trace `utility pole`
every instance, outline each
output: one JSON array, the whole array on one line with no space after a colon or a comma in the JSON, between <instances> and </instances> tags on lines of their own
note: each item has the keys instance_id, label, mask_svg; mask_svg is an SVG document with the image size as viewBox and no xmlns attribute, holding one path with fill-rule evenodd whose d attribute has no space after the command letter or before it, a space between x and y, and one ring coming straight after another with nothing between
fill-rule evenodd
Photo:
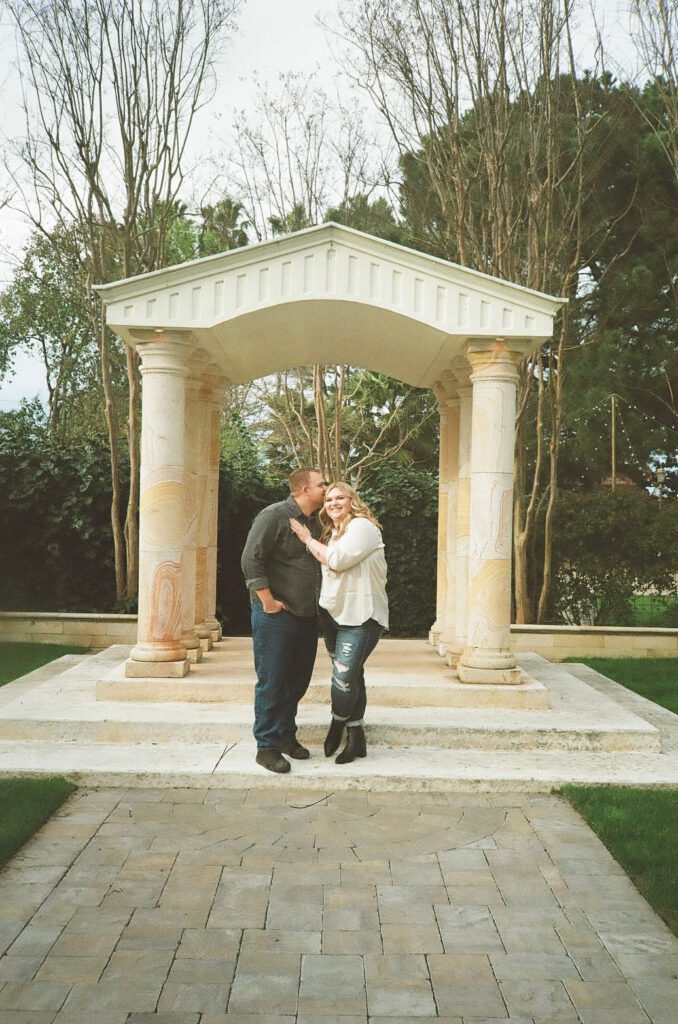
<instances>
[{"instance_id":1,"label":"utility pole","mask_svg":"<svg viewBox=\"0 0 678 1024\"><path fill-rule=\"evenodd\" d=\"M616 395L612 393L611 398L611 487L614 491L616 487Z\"/></svg>"}]
</instances>

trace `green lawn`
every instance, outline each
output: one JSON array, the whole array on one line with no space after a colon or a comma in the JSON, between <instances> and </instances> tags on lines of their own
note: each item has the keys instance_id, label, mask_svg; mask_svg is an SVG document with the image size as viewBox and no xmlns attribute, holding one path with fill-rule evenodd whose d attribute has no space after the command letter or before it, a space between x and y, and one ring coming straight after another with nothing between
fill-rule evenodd
<instances>
[{"instance_id":1,"label":"green lawn","mask_svg":"<svg viewBox=\"0 0 678 1024\"><path fill-rule=\"evenodd\" d=\"M0 642L0 686L5 684L33 670L66 654L74 654L87 653L87 648L52 644L43 644Z\"/></svg>"},{"instance_id":2,"label":"green lawn","mask_svg":"<svg viewBox=\"0 0 678 1024\"><path fill-rule=\"evenodd\" d=\"M74 784L60 777L0 779L0 867L16 852L53 813L76 788ZM0 642L0 686L66 654L87 652L85 648L57 645Z\"/></svg>"},{"instance_id":3,"label":"green lawn","mask_svg":"<svg viewBox=\"0 0 678 1024\"><path fill-rule=\"evenodd\" d=\"M659 658L653 659L639 658L617 659L593 658L578 658L574 657L565 660L572 662L584 663L604 675L622 684L627 688L660 705L678 715L678 658Z\"/></svg>"},{"instance_id":4,"label":"green lawn","mask_svg":"<svg viewBox=\"0 0 678 1024\"><path fill-rule=\"evenodd\" d=\"M678 627L678 598L662 598L649 595L637 595L632 599L633 617L633 625L637 627L665 627L674 628Z\"/></svg>"},{"instance_id":5,"label":"green lawn","mask_svg":"<svg viewBox=\"0 0 678 1024\"><path fill-rule=\"evenodd\" d=\"M632 880L644 897L678 936L678 874L676 870L676 851L678 847L678 789L662 790L637 789L619 786L591 787L567 785L561 791L588 823Z\"/></svg>"},{"instance_id":6,"label":"green lawn","mask_svg":"<svg viewBox=\"0 0 678 1024\"><path fill-rule=\"evenodd\" d=\"M655 790L613 786L565 786L562 792L601 839L650 904L678 936L678 873L675 865L678 846L678 789ZM644 697L678 714L678 659L629 659L573 658L567 660L582 662Z\"/></svg>"},{"instance_id":7,"label":"green lawn","mask_svg":"<svg viewBox=\"0 0 678 1024\"><path fill-rule=\"evenodd\" d=\"M43 778L10 778L0 779L0 866L6 862L33 834L53 813L76 788L74 784L61 777L47 777Z\"/></svg>"}]
</instances>

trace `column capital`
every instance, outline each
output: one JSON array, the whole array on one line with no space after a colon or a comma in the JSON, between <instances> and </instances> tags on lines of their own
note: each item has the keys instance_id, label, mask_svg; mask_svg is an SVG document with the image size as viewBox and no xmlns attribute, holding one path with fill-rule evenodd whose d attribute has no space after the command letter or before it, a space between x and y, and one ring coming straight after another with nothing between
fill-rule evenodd
<instances>
[{"instance_id":1,"label":"column capital","mask_svg":"<svg viewBox=\"0 0 678 1024\"><path fill-rule=\"evenodd\" d=\"M518 339L495 338L497 339L471 339L466 343L465 354L471 368L470 380L475 381L481 379L491 381L517 382L518 367L528 354L531 348L531 343Z\"/></svg>"},{"instance_id":2,"label":"column capital","mask_svg":"<svg viewBox=\"0 0 678 1024\"><path fill-rule=\"evenodd\" d=\"M433 384L432 389L436 398L440 413L451 406L457 398L457 383L453 371L447 368Z\"/></svg>"},{"instance_id":3,"label":"column capital","mask_svg":"<svg viewBox=\"0 0 678 1024\"><path fill-rule=\"evenodd\" d=\"M460 383L457 390L458 397L460 401L466 400L470 404L473 390L471 381L469 376L464 383Z\"/></svg>"},{"instance_id":4,"label":"column capital","mask_svg":"<svg viewBox=\"0 0 678 1024\"><path fill-rule=\"evenodd\" d=\"M185 377L189 376L195 349L192 332L186 331L166 331L137 329L131 333L135 343L135 348L140 358L140 374L159 373L178 374Z\"/></svg>"},{"instance_id":5,"label":"column capital","mask_svg":"<svg viewBox=\"0 0 678 1024\"><path fill-rule=\"evenodd\" d=\"M225 393L230 384L229 379L215 368L211 368L200 374L200 400L220 407L223 405Z\"/></svg>"}]
</instances>

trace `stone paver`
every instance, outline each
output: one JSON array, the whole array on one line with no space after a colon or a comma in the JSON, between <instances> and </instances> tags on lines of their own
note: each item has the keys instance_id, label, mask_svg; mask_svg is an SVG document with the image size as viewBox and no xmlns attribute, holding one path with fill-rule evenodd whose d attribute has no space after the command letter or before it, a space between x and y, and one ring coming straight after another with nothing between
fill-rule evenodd
<instances>
[{"instance_id":1,"label":"stone paver","mask_svg":"<svg viewBox=\"0 0 678 1024\"><path fill-rule=\"evenodd\" d=\"M334 1024L654 1024L676 1024L678 1000L678 941L649 907L579 816L557 795L297 791L273 787L250 790L81 790L0 872L0 1024Z\"/></svg>"},{"instance_id":2,"label":"stone paver","mask_svg":"<svg viewBox=\"0 0 678 1024\"><path fill-rule=\"evenodd\" d=\"M364 957L368 1004L368 1012L370 1016L401 1016L415 1018L433 1014L436 1010L426 957L420 954L413 955L409 954L377 955L369 954Z\"/></svg>"}]
</instances>

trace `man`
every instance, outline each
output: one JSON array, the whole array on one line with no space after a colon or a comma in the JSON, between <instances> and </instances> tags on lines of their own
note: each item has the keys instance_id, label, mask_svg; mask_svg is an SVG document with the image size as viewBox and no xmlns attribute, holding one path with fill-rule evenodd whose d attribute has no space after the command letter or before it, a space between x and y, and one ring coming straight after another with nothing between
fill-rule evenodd
<instances>
[{"instance_id":1,"label":"man","mask_svg":"<svg viewBox=\"0 0 678 1024\"><path fill-rule=\"evenodd\" d=\"M252 605L251 617L255 666L257 676L254 705L255 716L254 733L257 744L257 763L272 772L284 773L290 771L290 764L282 754L298 759L309 758L309 752L296 738L296 714L298 704L308 688L316 655L318 638L317 607L320 584L320 565L298 541L290 526L290 518L299 519L317 537L320 529L314 513L324 504L325 484L321 475L316 469L297 469L289 477L290 495L287 499L264 508L254 520L243 551L241 563Z\"/></svg>"}]
</instances>

